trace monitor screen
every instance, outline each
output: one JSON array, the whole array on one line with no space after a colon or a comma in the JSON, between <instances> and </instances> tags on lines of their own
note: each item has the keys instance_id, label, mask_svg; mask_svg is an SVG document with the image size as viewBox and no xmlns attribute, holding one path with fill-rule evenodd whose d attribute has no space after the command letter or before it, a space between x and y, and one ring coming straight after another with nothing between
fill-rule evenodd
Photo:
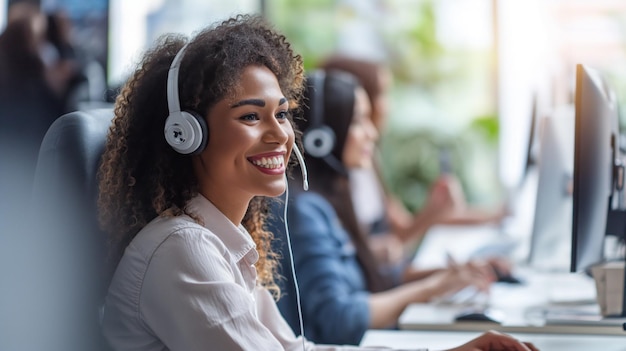
<instances>
[{"instance_id":1,"label":"monitor screen","mask_svg":"<svg viewBox=\"0 0 626 351\"><path fill-rule=\"evenodd\" d=\"M599 72L587 66L578 64L576 70L574 171L573 178L573 214L571 272L587 270L592 265L603 260L604 237L607 232L607 220L612 208L611 203L614 186L615 153L618 149L618 114L615 96Z\"/></svg>"}]
</instances>

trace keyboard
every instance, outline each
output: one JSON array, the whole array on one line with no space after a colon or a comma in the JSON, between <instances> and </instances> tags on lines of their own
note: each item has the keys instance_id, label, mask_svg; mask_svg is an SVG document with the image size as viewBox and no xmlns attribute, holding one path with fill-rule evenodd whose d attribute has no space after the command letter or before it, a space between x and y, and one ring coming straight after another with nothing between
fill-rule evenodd
<instances>
[{"instance_id":1,"label":"keyboard","mask_svg":"<svg viewBox=\"0 0 626 351\"><path fill-rule=\"evenodd\" d=\"M489 294L480 290L473 286L468 286L454 293L438 298L433 301L436 304L442 305L461 306L486 306L489 301Z\"/></svg>"}]
</instances>

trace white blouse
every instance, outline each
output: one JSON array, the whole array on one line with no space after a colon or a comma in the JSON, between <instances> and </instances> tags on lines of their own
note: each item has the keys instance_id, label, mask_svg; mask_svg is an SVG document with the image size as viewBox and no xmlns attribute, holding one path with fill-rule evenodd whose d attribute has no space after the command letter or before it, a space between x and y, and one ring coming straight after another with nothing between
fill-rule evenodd
<instances>
[{"instance_id":1,"label":"white blouse","mask_svg":"<svg viewBox=\"0 0 626 351\"><path fill-rule=\"evenodd\" d=\"M187 216L156 218L140 231L126 249L114 275L106 298L102 325L104 335L114 350L150 351L155 350L177 350L184 351L207 350L374 350L350 346L315 345L296 336L280 314L273 299L267 290L257 285L255 263L259 259L254 242L243 226L237 227L203 196L196 196L187 207L204 221L203 227Z\"/></svg>"}]
</instances>

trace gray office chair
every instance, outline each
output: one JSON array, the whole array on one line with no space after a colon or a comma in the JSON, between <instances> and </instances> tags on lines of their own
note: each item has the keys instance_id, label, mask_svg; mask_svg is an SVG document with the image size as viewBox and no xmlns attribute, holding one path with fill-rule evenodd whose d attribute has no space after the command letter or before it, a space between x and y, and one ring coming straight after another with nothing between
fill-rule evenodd
<instances>
[{"instance_id":1,"label":"gray office chair","mask_svg":"<svg viewBox=\"0 0 626 351\"><path fill-rule=\"evenodd\" d=\"M33 256L39 277L47 282L43 287L44 291L38 294L46 302L38 304L38 311L33 311L39 328L33 332L33 337L38 338L46 350L108 350L100 332L100 311L109 281L110 269L106 264L107 248L107 235L98 227L97 212L97 197L98 191L97 172L113 115L112 109L73 112L60 117L51 125L42 142L38 159L33 191L33 208L39 219L30 234L37 255Z\"/></svg>"}]
</instances>

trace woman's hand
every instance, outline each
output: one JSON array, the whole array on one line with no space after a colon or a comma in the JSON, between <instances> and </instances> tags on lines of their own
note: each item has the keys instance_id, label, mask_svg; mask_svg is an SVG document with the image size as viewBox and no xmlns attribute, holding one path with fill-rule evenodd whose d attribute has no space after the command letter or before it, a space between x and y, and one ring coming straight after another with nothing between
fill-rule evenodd
<instances>
[{"instance_id":1,"label":"woman's hand","mask_svg":"<svg viewBox=\"0 0 626 351\"><path fill-rule=\"evenodd\" d=\"M489 331L459 347L447 350L450 351L539 351L536 347L530 343L520 341L509 335L500 333L495 331Z\"/></svg>"},{"instance_id":2,"label":"woman's hand","mask_svg":"<svg viewBox=\"0 0 626 351\"><path fill-rule=\"evenodd\" d=\"M423 209L431 213L433 224L466 225L494 223L498 223L511 214L509 207L505 204L493 209L473 207L467 204L464 192L458 179L450 175L445 175L439 177L431 187Z\"/></svg>"},{"instance_id":3,"label":"woman's hand","mask_svg":"<svg viewBox=\"0 0 626 351\"><path fill-rule=\"evenodd\" d=\"M419 281L427 285L432 293L431 298L439 297L456 292L468 286L472 285L481 291L488 291L490 286L495 280L495 276L490 268L485 265L477 264L472 262L461 265L452 265L444 269L442 269Z\"/></svg>"},{"instance_id":4,"label":"woman's hand","mask_svg":"<svg viewBox=\"0 0 626 351\"><path fill-rule=\"evenodd\" d=\"M497 275L501 275L508 276L512 274L512 269L513 269L511 261L504 257L495 256L486 259L486 261L493 270Z\"/></svg>"},{"instance_id":5,"label":"woman's hand","mask_svg":"<svg viewBox=\"0 0 626 351\"><path fill-rule=\"evenodd\" d=\"M449 175L445 175L438 178L431 187L424 207L431 211L436 212L441 216L446 217L465 210L467 205L461 185L455 177Z\"/></svg>"}]
</instances>

